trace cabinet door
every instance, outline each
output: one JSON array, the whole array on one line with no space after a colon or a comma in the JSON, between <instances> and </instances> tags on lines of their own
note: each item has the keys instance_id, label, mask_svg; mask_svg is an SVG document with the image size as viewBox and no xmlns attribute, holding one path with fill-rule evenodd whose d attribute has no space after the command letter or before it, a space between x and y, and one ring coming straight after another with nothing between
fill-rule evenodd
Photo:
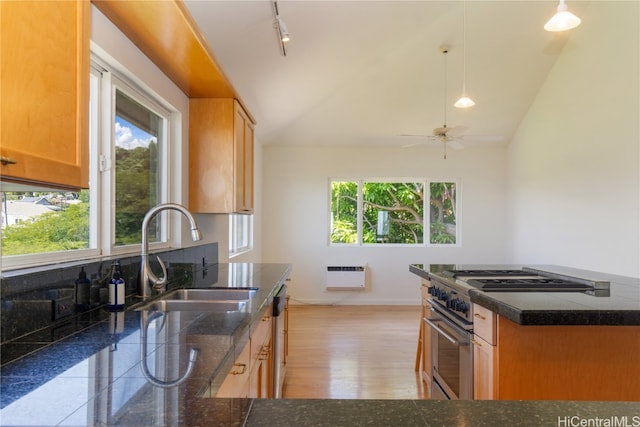
<instances>
[{"instance_id":1,"label":"cabinet door","mask_svg":"<svg viewBox=\"0 0 640 427\"><path fill-rule=\"evenodd\" d=\"M421 373L423 381L427 384L427 389L430 395L432 378L432 364L431 341L431 328L424 320L424 318L429 318L431 306L428 302L428 294L427 290L430 285L430 281L423 280L421 290L422 301L421 336L422 345L421 354Z\"/></svg>"},{"instance_id":2,"label":"cabinet door","mask_svg":"<svg viewBox=\"0 0 640 427\"><path fill-rule=\"evenodd\" d=\"M251 359L252 367L249 397L256 398L266 398L270 397L272 369L270 363L272 363L272 350L271 346L272 324L272 316L266 312L258 323L256 322L251 333Z\"/></svg>"},{"instance_id":3,"label":"cabinet door","mask_svg":"<svg viewBox=\"0 0 640 427\"><path fill-rule=\"evenodd\" d=\"M254 137L253 125L245 112L239 104L235 101L234 105L235 113L235 134L234 149L235 171L235 211L239 213L251 213L253 210L253 159Z\"/></svg>"},{"instance_id":4,"label":"cabinet door","mask_svg":"<svg viewBox=\"0 0 640 427\"><path fill-rule=\"evenodd\" d=\"M236 359L234 365L229 372L216 394L216 397L237 398L246 398L249 394L249 386L251 363L250 364L251 346L249 341Z\"/></svg>"},{"instance_id":5,"label":"cabinet door","mask_svg":"<svg viewBox=\"0 0 640 427\"><path fill-rule=\"evenodd\" d=\"M233 99L198 99L190 99L189 160L189 178L190 182L189 209L195 212L214 213L251 213L253 209L253 124L239 103Z\"/></svg>"},{"instance_id":6,"label":"cabinet door","mask_svg":"<svg viewBox=\"0 0 640 427\"><path fill-rule=\"evenodd\" d=\"M495 388L496 384L495 348L495 347L476 335L472 341L473 345L474 367L474 400L494 400L496 396Z\"/></svg>"},{"instance_id":7,"label":"cabinet door","mask_svg":"<svg viewBox=\"0 0 640 427\"><path fill-rule=\"evenodd\" d=\"M88 162L89 54L90 2L81 0L58 2L59 1L0 1L1 76L0 81L0 144L3 161L0 165L0 175L3 181L44 185L61 188L88 188L89 167Z\"/></svg>"}]
</instances>

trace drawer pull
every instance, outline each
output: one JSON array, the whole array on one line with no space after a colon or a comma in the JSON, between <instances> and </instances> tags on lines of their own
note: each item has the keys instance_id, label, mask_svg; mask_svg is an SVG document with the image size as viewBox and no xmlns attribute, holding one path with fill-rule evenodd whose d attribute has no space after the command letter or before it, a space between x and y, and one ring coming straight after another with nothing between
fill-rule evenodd
<instances>
[{"instance_id":1,"label":"drawer pull","mask_svg":"<svg viewBox=\"0 0 640 427\"><path fill-rule=\"evenodd\" d=\"M239 371L233 370L230 372L232 375L241 375L245 373L247 369L247 365L243 363L237 363L233 366L236 367L242 368Z\"/></svg>"},{"instance_id":2,"label":"drawer pull","mask_svg":"<svg viewBox=\"0 0 640 427\"><path fill-rule=\"evenodd\" d=\"M480 314L476 313L474 313L474 317L476 317L482 320L486 320L486 317Z\"/></svg>"},{"instance_id":3,"label":"drawer pull","mask_svg":"<svg viewBox=\"0 0 640 427\"><path fill-rule=\"evenodd\" d=\"M0 159L0 163L5 166L11 164L16 164L17 162L17 161L11 158L3 156L1 156Z\"/></svg>"},{"instance_id":4,"label":"drawer pull","mask_svg":"<svg viewBox=\"0 0 640 427\"><path fill-rule=\"evenodd\" d=\"M479 347L483 346L482 345L481 343L473 339L471 339L471 343L478 346Z\"/></svg>"}]
</instances>

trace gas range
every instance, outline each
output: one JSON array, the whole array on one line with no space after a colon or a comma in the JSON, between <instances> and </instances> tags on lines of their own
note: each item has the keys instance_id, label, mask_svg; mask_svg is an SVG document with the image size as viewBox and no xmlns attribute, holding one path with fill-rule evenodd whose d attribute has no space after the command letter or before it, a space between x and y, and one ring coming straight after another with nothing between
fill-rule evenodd
<instances>
[{"instance_id":1,"label":"gas range","mask_svg":"<svg viewBox=\"0 0 640 427\"><path fill-rule=\"evenodd\" d=\"M485 292L581 292L596 296L609 296L609 282L599 281L555 274L525 267L521 269L482 269L448 270L431 276L431 287L427 290L431 296L430 302L459 326L466 330L473 330L473 306L470 299L469 290L476 289Z\"/></svg>"},{"instance_id":2,"label":"gas range","mask_svg":"<svg viewBox=\"0 0 640 427\"><path fill-rule=\"evenodd\" d=\"M489 292L520 292L527 291L558 292L608 290L610 286L609 282L592 280L546 272L525 267L521 269L451 270L443 272L443 276L452 278L456 283Z\"/></svg>"}]
</instances>

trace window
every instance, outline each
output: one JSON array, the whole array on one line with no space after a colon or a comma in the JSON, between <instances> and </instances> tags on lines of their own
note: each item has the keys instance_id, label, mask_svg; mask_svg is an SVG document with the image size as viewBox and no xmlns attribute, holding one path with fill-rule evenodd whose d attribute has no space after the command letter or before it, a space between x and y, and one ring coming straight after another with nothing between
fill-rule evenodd
<instances>
[{"instance_id":1,"label":"window","mask_svg":"<svg viewBox=\"0 0 640 427\"><path fill-rule=\"evenodd\" d=\"M439 244L456 244L458 231L456 223L456 211L457 203L455 182L429 182L422 180L385 181L362 181L330 180L330 244L399 244L406 245ZM428 206L424 200L429 200ZM429 214L425 215L426 208Z\"/></svg>"},{"instance_id":2,"label":"window","mask_svg":"<svg viewBox=\"0 0 640 427\"><path fill-rule=\"evenodd\" d=\"M19 267L138 251L141 241L141 227L144 216L151 207L168 200L168 161L166 153L170 142L168 138L172 117L171 112L157 96L144 91L98 58L93 58L90 79L90 189L77 192L60 192L43 189L36 191L11 191L7 188L2 188L2 263L5 268ZM149 237L154 247L168 246L168 227L163 215L157 215L150 225Z\"/></svg>"},{"instance_id":3,"label":"window","mask_svg":"<svg viewBox=\"0 0 640 427\"><path fill-rule=\"evenodd\" d=\"M160 169L161 158L160 153L163 144L167 119L160 116L120 90L116 89L115 106L115 246L141 243L141 225L146 212L162 199L160 191L162 183ZM149 233L149 242L161 240L161 226L158 221L161 216L155 216L149 227L156 231Z\"/></svg>"},{"instance_id":4,"label":"window","mask_svg":"<svg viewBox=\"0 0 640 427\"><path fill-rule=\"evenodd\" d=\"M234 255L251 250L253 242L252 235L253 237L253 215L237 214L231 214L229 217L229 251L230 255Z\"/></svg>"}]
</instances>

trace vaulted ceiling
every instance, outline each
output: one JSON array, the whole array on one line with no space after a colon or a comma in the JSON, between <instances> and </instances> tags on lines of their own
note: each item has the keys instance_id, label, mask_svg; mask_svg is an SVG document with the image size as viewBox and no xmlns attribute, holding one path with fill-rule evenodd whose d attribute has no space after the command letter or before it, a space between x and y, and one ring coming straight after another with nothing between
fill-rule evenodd
<instances>
[{"instance_id":1,"label":"vaulted ceiling","mask_svg":"<svg viewBox=\"0 0 640 427\"><path fill-rule=\"evenodd\" d=\"M277 7L291 34L286 56L282 55L274 24L273 1L229 1L185 0L186 4L224 71L257 121L256 134L261 144L308 145L384 145L401 146L410 142L399 134L430 134L445 121L445 82L446 86L446 122L449 127L460 125L468 127L465 145L507 144L518 126L561 51L571 49L571 34L588 25L584 20L580 27L565 33L544 32L543 25L556 9L556 1L376 1L280 0ZM453 104L462 92L464 61L463 25L464 7L466 11L466 89L477 105L467 110L454 109ZM568 1L569 9L580 17L588 9L588 2ZM504 138L501 142L474 141L472 135ZM444 44L450 46L445 69L445 59L439 48Z\"/></svg>"}]
</instances>

